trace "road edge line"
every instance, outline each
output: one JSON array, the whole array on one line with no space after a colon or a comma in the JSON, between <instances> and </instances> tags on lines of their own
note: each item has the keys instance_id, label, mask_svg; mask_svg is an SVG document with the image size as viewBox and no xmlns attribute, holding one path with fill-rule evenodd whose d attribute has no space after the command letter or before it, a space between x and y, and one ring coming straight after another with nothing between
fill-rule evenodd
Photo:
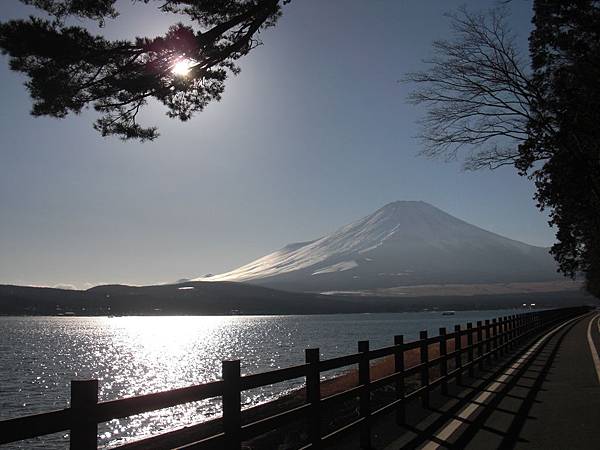
<instances>
[{"instance_id":1,"label":"road edge line","mask_svg":"<svg viewBox=\"0 0 600 450\"><path fill-rule=\"evenodd\" d=\"M598 319L598 327L600 332L600 313L591 318L590 322L588 323L587 332L587 339L594 365L599 385L600 383L600 357L598 356L598 352L592 338L591 331L594 320Z\"/></svg>"}]
</instances>

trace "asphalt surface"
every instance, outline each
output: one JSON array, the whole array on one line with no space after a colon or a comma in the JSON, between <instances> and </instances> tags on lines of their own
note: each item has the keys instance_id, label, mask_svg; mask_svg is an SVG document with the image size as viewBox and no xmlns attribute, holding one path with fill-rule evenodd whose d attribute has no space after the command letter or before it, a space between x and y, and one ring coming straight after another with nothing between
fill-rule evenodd
<instances>
[{"instance_id":1,"label":"asphalt surface","mask_svg":"<svg viewBox=\"0 0 600 450\"><path fill-rule=\"evenodd\" d=\"M498 366L479 371L474 377L465 379L460 387L451 390L447 396L435 395L428 409L416 407L409 413L416 419L401 427L390 422L380 425L373 447L389 450L416 448L431 450L448 448L455 449L600 449L600 340L600 312L594 312L552 328L525 344L515 353L500 361ZM393 440L388 437L395 426L396 431ZM597 356L593 357L592 347Z\"/></svg>"},{"instance_id":2,"label":"asphalt surface","mask_svg":"<svg viewBox=\"0 0 600 450\"><path fill-rule=\"evenodd\" d=\"M548 368L540 370L536 375L535 369L525 375L537 376L538 382L534 381L529 391L521 389L523 394L532 396L535 401L524 411L527 415L516 430L519 440L515 448L556 449L600 449L600 385L593 361L592 354L587 342L587 328L591 320L596 353L599 346L600 337L597 324L600 319L596 315L580 321L563 333L559 333L551 339L546 350L537 359L535 363ZM473 440L474 449L481 440ZM500 419L492 417L492 422Z\"/></svg>"}]
</instances>

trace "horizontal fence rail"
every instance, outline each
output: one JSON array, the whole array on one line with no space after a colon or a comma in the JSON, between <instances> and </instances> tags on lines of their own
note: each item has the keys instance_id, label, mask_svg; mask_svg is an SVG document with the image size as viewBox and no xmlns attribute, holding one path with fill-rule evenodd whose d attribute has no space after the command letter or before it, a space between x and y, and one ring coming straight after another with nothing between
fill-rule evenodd
<instances>
[{"instance_id":1,"label":"horizontal fence rail","mask_svg":"<svg viewBox=\"0 0 600 450\"><path fill-rule=\"evenodd\" d=\"M476 367L483 368L486 361L493 361L513 349L526 338L534 336L550 326L588 312L587 306L530 312L502 317L454 327L453 333L440 327L438 336L428 336L427 331L422 331L417 341L405 342L402 335L394 336L393 345L378 349L370 349L368 341L360 341L356 353L321 361L319 348L306 349L304 364L262 373L241 376L239 360L222 361L222 380L161 392L98 403L98 380L71 381L71 407L57 411L0 421L0 445L69 430L70 448L80 450L97 449L98 424L138 414L211 398L221 397L223 411L217 431L206 437L206 423L190 426L117 447L123 449L146 448L166 448L199 449L220 446L229 449L239 449L245 441L294 422L304 421L308 438L305 449L319 449L323 444L339 439L355 429L359 432L361 448L371 448L371 427L375 419L382 415L394 412L398 424L406 424L406 403L418 396L427 407L430 392L438 386L443 394L447 393L449 383L453 381L460 383L463 373L473 374ZM249 423L242 422L241 392L299 378L305 378L305 403ZM358 418L324 435L322 428L322 418L325 409L347 399L358 399ZM328 371L358 365L358 385L325 397L321 393L321 374ZM371 361L385 357L393 357L393 373L373 380ZM372 391L386 386L393 386L393 400L375 410L372 401ZM411 376L419 377L419 386L409 393L406 388L406 379ZM417 363L406 368L406 355L416 352ZM432 359L432 346L436 347L439 355ZM437 377L432 378L431 368L437 370Z\"/></svg>"}]
</instances>

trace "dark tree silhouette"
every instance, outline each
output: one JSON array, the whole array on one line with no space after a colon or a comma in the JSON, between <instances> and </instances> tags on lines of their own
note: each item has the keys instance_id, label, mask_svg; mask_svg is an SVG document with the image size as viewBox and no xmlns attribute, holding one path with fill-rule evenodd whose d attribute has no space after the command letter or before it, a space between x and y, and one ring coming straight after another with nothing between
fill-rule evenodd
<instances>
[{"instance_id":1,"label":"dark tree silhouette","mask_svg":"<svg viewBox=\"0 0 600 450\"><path fill-rule=\"evenodd\" d=\"M586 273L587 290L600 298L600 38L600 0L534 0L534 28L530 40L534 84L541 87L542 95L534 102L529 123L530 136L519 149L521 155L516 165L522 172L531 171L537 187L536 198L541 208L549 208L552 224L556 225L558 242L552 249L562 271L572 276L579 271ZM542 155L551 155L540 168L536 164Z\"/></svg>"},{"instance_id":2,"label":"dark tree silhouette","mask_svg":"<svg viewBox=\"0 0 600 450\"><path fill-rule=\"evenodd\" d=\"M558 242L551 249L564 275L574 276L579 272L585 272L589 291L600 297L600 126L600 86L600 2L596 0L535 0L529 61L519 55L507 23L505 9L496 9L487 14L473 14L463 9L452 17L454 39L434 43L435 57L427 62L430 66L424 71L408 74L406 80L418 84L410 99L427 107L422 136L427 156L453 158L464 157L466 169L514 165L521 175L527 175L535 181L537 190L535 196L540 209L550 209L551 225L556 225Z\"/></svg>"},{"instance_id":3,"label":"dark tree silhouette","mask_svg":"<svg viewBox=\"0 0 600 450\"><path fill-rule=\"evenodd\" d=\"M152 97L168 107L167 116L186 120L213 100L220 100L228 72L236 75L240 70L235 61L260 44L257 36L260 30L274 25L281 14L281 5L291 0L161 0L157 2L161 11L182 14L192 25L174 24L164 36L112 41L90 33L85 27L65 25L67 18L89 19L101 23L117 16L116 0L20 0L41 10L51 19L32 17L0 23L0 50L10 56L10 68L28 76L26 84L33 101L32 115L62 117L91 106L101 114L94 127L104 135L117 135L123 139L151 140L158 136L156 127L142 127L136 120L139 111ZM151 3L153 0L133 0L139 3Z\"/></svg>"}]
</instances>

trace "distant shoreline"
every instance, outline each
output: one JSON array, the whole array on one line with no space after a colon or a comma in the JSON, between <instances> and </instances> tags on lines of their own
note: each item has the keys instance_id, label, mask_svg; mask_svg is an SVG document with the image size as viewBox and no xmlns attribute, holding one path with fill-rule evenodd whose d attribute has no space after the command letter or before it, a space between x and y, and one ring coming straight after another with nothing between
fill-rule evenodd
<instances>
[{"instance_id":1,"label":"distant shoreline","mask_svg":"<svg viewBox=\"0 0 600 450\"><path fill-rule=\"evenodd\" d=\"M545 291L531 283L531 292L489 293L489 285L474 286L460 285L459 294L451 292L452 286L448 286L449 292L444 292L444 286L430 287L399 287L394 289L406 289L420 290L421 295L385 295L381 292L377 295L324 295L320 294L282 291L251 285L223 282L189 282L181 284L137 287L118 285L101 286L84 291L64 290L59 289L0 285L0 316L74 316L78 317L159 316L227 316L246 315L250 316L383 313L428 311L462 310L522 309L523 304L534 304L540 308L548 308L586 304L597 305L599 300L577 289ZM470 294L464 294L467 288L471 289Z\"/></svg>"}]
</instances>

